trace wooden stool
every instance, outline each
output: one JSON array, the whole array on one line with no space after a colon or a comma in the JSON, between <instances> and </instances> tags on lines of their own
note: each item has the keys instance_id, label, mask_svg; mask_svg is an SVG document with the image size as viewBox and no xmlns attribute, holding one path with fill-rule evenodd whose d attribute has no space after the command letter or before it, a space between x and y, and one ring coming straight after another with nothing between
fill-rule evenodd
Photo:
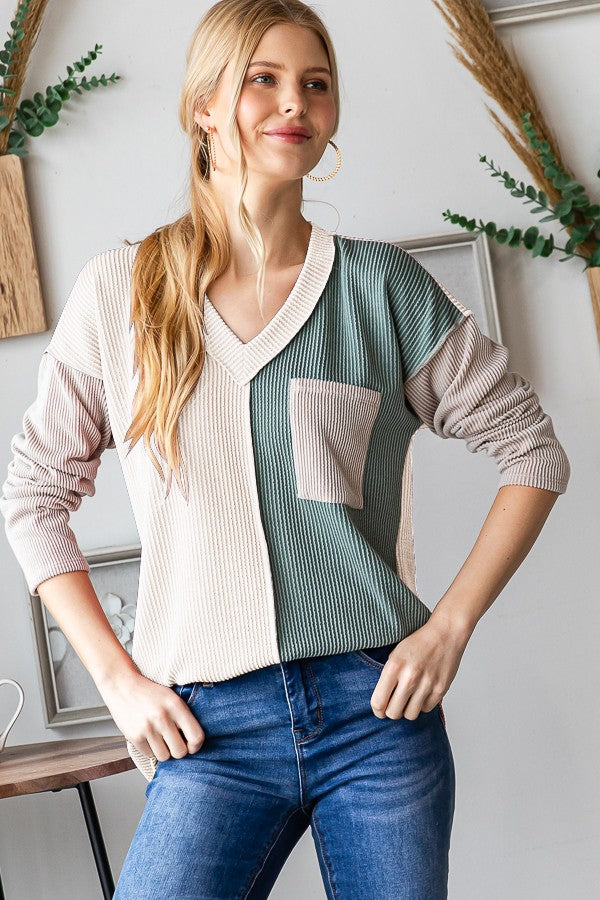
<instances>
[{"instance_id":1,"label":"wooden stool","mask_svg":"<svg viewBox=\"0 0 600 900\"><path fill-rule=\"evenodd\" d=\"M7 747L0 753L0 798L50 791L54 792L73 787L78 791L104 898L112 898L114 893L114 883L90 785L91 780L126 771L136 767L128 753L124 736L120 735L97 738L80 738ZM5 899L0 878L0 900Z\"/></svg>"}]
</instances>

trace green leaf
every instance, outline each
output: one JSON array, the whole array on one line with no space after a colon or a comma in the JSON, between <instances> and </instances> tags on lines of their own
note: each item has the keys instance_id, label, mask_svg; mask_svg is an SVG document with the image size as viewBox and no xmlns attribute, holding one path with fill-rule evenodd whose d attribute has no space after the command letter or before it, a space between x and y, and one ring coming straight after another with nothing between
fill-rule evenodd
<instances>
[{"instance_id":1,"label":"green leaf","mask_svg":"<svg viewBox=\"0 0 600 900\"><path fill-rule=\"evenodd\" d=\"M590 206L586 209L585 214L585 218L597 218L600 214L600 205L597 204Z\"/></svg>"},{"instance_id":2,"label":"green leaf","mask_svg":"<svg viewBox=\"0 0 600 900\"><path fill-rule=\"evenodd\" d=\"M58 122L58 115L50 110L46 108L40 116L40 120L45 127L50 127L54 125Z\"/></svg>"},{"instance_id":3,"label":"green leaf","mask_svg":"<svg viewBox=\"0 0 600 900\"><path fill-rule=\"evenodd\" d=\"M554 212L559 218L571 212L573 204L572 200L568 199L561 199L554 207Z\"/></svg>"},{"instance_id":4,"label":"green leaf","mask_svg":"<svg viewBox=\"0 0 600 900\"><path fill-rule=\"evenodd\" d=\"M565 245L565 252L572 253L576 250L577 244L577 242L572 238L570 238Z\"/></svg>"},{"instance_id":5,"label":"green leaf","mask_svg":"<svg viewBox=\"0 0 600 900\"><path fill-rule=\"evenodd\" d=\"M541 224L542 223L555 220L558 218L553 214L551 214L540 219Z\"/></svg>"},{"instance_id":6,"label":"green leaf","mask_svg":"<svg viewBox=\"0 0 600 900\"><path fill-rule=\"evenodd\" d=\"M44 126L39 121L35 121L30 125L26 123L25 128L28 134L33 137L36 137L42 134L44 130Z\"/></svg>"},{"instance_id":7,"label":"green leaf","mask_svg":"<svg viewBox=\"0 0 600 900\"><path fill-rule=\"evenodd\" d=\"M509 231L508 238L508 245L511 247L518 247L521 242L522 234L521 229L512 227Z\"/></svg>"},{"instance_id":8,"label":"green leaf","mask_svg":"<svg viewBox=\"0 0 600 900\"><path fill-rule=\"evenodd\" d=\"M589 265L595 267L600 265L600 245L594 251L589 259Z\"/></svg>"},{"instance_id":9,"label":"green leaf","mask_svg":"<svg viewBox=\"0 0 600 900\"><path fill-rule=\"evenodd\" d=\"M534 245L532 253L532 257L537 257L541 255L546 246L546 238L541 234L537 239Z\"/></svg>"},{"instance_id":10,"label":"green leaf","mask_svg":"<svg viewBox=\"0 0 600 900\"><path fill-rule=\"evenodd\" d=\"M497 228L496 224L492 221L485 224L485 231L488 236L493 237L496 235Z\"/></svg>"},{"instance_id":11,"label":"green leaf","mask_svg":"<svg viewBox=\"0 0 600 900\"><path fill-rule=\"evenodd\" d=\"M585 210L590 206L590 202L588 197L584 195L576 196L573 200L573 206L578 209Z\"/></svg>"},{"instance_id":12,"label":"green leaf","mask_svg":"<svg viewBox=\"0 0 600 900\"><path fill-rule=\"evenodd\" d=\"M523 235L523 242L527 249L533 249L539 234L539 230L536 226L532 226L526 230Z\"/></svg>"},{"instance_id":13,"label":"green leaf","mask_svg":"<svg viewBox=\"0 0 600 900\"><path fill-rule=\"evenodd\" d=\"M503 244L507 242L508 237L508 233L507 229L500 229L496 234L496 239L498 243Z\"/></svg>"},{"instance_id":14,"label":"green leaf","mask_svg":"<svg viewBox=\"0 0 600 900\"><path fill-rule=\"evenodd\" d=\"M559 218L560 222L565 226L569 226L573 224L575 220L575 212L573 211L569 213L560 217Z\"/></svg>"},{"instance_id":15,"label":"green leaf","mask_svg":"<svg viewBox=\"0 0 600 900\"><path fill-rule=\"evenodd\" d=\"M554 249L554 239L552 233L545 242L545 246L541 254L542 257L547 257L551 255Z\"/></svg>"}]
</instances>

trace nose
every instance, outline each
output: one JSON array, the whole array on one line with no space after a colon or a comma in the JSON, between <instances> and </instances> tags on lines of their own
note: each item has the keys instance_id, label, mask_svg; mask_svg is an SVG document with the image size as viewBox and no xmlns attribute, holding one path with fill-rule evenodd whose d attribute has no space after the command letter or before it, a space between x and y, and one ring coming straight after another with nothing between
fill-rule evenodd
<instances>
[{"instance_id":1,"label":"nose","mask_svg":"<svg viewBox=\"0 0 600 900\"><path fill-rule=\"evenodd\" d=\"M288 87L283 93L281 101L281 107L284 112L294 111L296 115L300 112L305 112L305 101L301 90L293 87Z\"/></svg>"}]
</instances>

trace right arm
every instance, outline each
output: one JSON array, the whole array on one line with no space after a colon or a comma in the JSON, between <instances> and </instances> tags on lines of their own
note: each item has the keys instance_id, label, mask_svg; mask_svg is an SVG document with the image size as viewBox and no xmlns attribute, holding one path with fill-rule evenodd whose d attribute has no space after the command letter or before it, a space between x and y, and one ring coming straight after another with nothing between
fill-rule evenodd
<instances>
[{"instance_id":1,"label":"right arm","mask_svg":"<svg viewBox=\"0 0 600 900\"><path fill-rule=\"evenodd\" d=\"M170 688L143 677L115 635L97 597L89 576L90 567L69 525L70 512L78 508L84 496L95 494L94 482L103 450L114 445L109 421L102 378L79 370L46 350L39 365L37 396L23 416L23 430L14 436L10 445L13 453L0 497L0 511L4 517L7 538L23 571L31 594L37 594L51 613L94 680L118 728L139 751L164 762L170 755L180 758L188 752L195 752L203 742L204 732L187 705ZM184 730L187 747L178 729Z\"/></svg>"},{"instance_id":2,"label":"right arm","mask_svg":"<svg viewBox=\"0 0 600 900\"><path fill-rule=\"evenodd\" d=\"M118 728L131 743L144 754L164 761L170 757L180 758L190 752L196 752L203 742L204 732L186 704L170 689L142 676L114 633L98 599L88 574L84 571L74 571L56 575L38 585L39 596L58 624L93 679ZM185 731L187 746L180 734L178 728Z\"/></svg>"}]
</instances>

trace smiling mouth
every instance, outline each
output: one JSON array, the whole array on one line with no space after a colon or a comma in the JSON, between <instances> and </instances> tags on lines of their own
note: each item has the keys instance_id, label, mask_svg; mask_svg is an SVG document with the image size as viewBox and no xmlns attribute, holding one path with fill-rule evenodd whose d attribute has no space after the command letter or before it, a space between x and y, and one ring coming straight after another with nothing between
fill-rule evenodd
<instances>
[{"instance_id":1,"label":"smiling mouth","mask_svg":"<svg viewBox=\"0 0 600 900\"><path fill-rule=\"evenodd\" d=\"M306 142L311 139L306 135L278 132L266 133L265 131L265 135L279 140L285 143L291 143L298 144Z\"/></svg>"}]
</instances>

